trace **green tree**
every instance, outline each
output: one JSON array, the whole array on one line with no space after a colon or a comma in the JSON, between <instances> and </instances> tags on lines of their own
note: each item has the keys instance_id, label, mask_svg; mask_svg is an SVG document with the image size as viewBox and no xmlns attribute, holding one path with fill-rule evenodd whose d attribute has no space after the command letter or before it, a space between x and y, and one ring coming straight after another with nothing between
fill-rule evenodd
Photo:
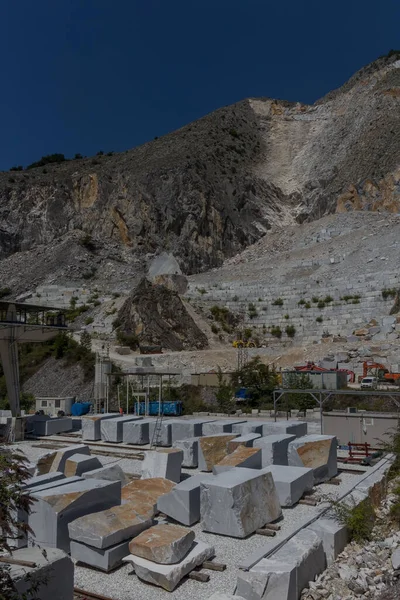
<instances>
[{"instance_id":1,"label":"green tree","mask_svg":"<svg viewBox=\"0 0 400 600\"><path fill-rule=\"evenodd\" d=\"M297 372L299 373L287 373L284 377L284 388L299 390L304 389L313 389L314 386L310 377L307 373ZM290 394L286 394L282 400L288 408L295 408L301 411L316 407L315 400L308 394Z\"/></svg>"},{"instance_id":2,"label":"green tree","mask_svg":"<svg viewBox=\"0 0 400 600\"><path fill-rule=\"evenodd\" d=\"M26 521L21 520L20 515L25 513L29 515L31 511L32 500L30 495L24 490L24 486L30 477L26 464L27 460L24 455L10 449L10 447L0 440L0 554L10 553L14 541L26 535L30 530ZM10 569L8 565L0 562L0 600L19 600L23 598L38 598L37 593L42 585L46 584L48 580L35 578L27 575L25 579L28 583L29 590L21 596L17 591L10 575Z\"/></svg>"},{"instance_id":3,"label":"green tree","mask_svg":"<svg viewBox=\"0 0 400 600\"><path fill-rule=\"evenodd\" d=\"M227 383L220 367L218 367L218 389L216 393L216 397L218 405L218 410L221 412L230 414L234 409L235 405L234 394L234 390L233 386L229 383Z\"/></svg>"},{"instance_id":4,"label":"green tree","mask_svg":"<svg viewBox=\"0 0 400 600\"><path fill-rule=\"evenodd\" d=\"M91 337L89 333L85 330L84 329L81 333L80 338L80 344L85 351L90 352L91 352Z\"/></svg>"},{"instance_id":5,"label":"green tree","mask_svg":"<svg viewBox=\"0 0 400 600\"><path fill-rule=\"evenodd\" d=\"M232 377L232 383L236 388L243 387L247 388L250 400L250 404L255 407L259 406L262 402L271 401L273 389L278 386L278 377L274 366L271 368L263 363L257 355L239 370L235 371Z\"/></svg>"}]
</instances>

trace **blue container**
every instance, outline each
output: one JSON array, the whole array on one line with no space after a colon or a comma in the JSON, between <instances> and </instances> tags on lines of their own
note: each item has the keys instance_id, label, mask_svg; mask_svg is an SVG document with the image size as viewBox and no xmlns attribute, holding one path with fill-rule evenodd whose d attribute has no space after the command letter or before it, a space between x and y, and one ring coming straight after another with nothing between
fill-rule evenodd
<instances>
[{"instance_id":1,"label":"blue container","mask_svg":"<svg viewBox=\"0 0 400 600\"><path fill-rule=\"evenodd\" d=\"M92 404L89 402L83 402L81 403L77 402L79 403L74 403L71 408L71 412L72 416L81 416L86 414L90 411Z\"/></svg>"},{"instance_id":2,"label":"blue container","mask_svg":"<svg viewBox=\"0 0 400 600\"><path fill-rule=\"evenodd\" d=\"M182 401L168 401L161 404L162 414L170 416L178 416L182 415ZM157 416L159 412L159 401L149 402L149 416ZM145 414L145 405L144 401L139 403L135 403L135 410L136 414L143 415Z\"/></svg>"}]
</instances>

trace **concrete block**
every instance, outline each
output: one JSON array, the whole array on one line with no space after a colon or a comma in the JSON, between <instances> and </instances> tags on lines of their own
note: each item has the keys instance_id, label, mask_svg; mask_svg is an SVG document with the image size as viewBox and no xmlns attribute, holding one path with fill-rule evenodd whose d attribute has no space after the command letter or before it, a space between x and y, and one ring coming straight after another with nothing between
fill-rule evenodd
<instances>
[{"instance_id":1,"label":"concrete block","mask_svg":"<svg viewBox=\"0 0 400 600\"><path fill-rule=\"evenodd\" d=\"M230 442L228 444L228 453L233 452L238 446L253 447L254 445L254 441L262 436L258 433L248 433L239 436Z\"/></svg>"},{"instance_id":2,"label":"concrete block","mask_svg":"<svg viewBox=\"0 0 400 600\"><path fill-rule=\"evenodd\" d=\"M157 446L168 447L172 446L172 424L175 420L171 419L169 420L163 420L160 431L158 437ZM149 427L150 443L152 442L154 436L156 421L155 419L152 423L149 423Z\"/></svg>"},{"instance_id":3,"label":"concrete block","mask_svg":"<svg viewBox=\"0 0 400 600\"><path fill-rule=\"evenodd\" d=\"M25 489L27 488L32 489L43 485L47 483L57 482L60 480L65 478L64 472L51 472L41 475L35 476L26 481L25 485L22 487Z\"/></svg>"},{"instance_id":4,"label":"concrete block","mask_svg":"<svg viewBox=\"0 0 400 600\"><path fill-rule=\"evenodd\" d=\"M213 466L213 474L215 475L236 467L254 469L261 469L261 448L251 448L243 446L239 446L236 450L229 454L219 463Z\"/></svg>"},{"instance_id":5,"label":"concrete block","mask_svg":"<svg viewBox=\"0 0 400 600\"><path fill-rule=\"evenodd\" d=\"M125 423L133 422L141 420L141 417L136 416L132 415L125 415L127 416L122 416L112 419L103 419L100 423L100 427L101 439L106 442L114 443L118 443L123 441L123 427Z\"/></svg>"},{"instance_id":6,"label":"concrete block","mask_svg":"<svg viewBox=\"0 0 400 600\"><path fill-rule=\"evenodd\" d=\"M301 437L307 435L307 422L287 421L279 421L275 422L264 423L263 431L263 436L271 435L276 434L291 434L297 437Z\"/></svg>"},{"instance_id":7,"label":"concrete block","mask_svg":"<svg viewBox=\"0 0 400 600\"><path fill-rule=\"evenodd\" d=\"M161 565L132 554L125 558L123 562L132 562L136 575L143 580L163 588L168 591L173 591L184 576L185 576L198 566L215 555L214 548L201 541L194 542L192 549L182 561L173 565Z\"/></svg>"},{"instance_id":8,"label":"concrete block","mask_svg":"<svg viewBox=\"0 0 400 600\"><path fill-rule=\"evenodd\" d=\"M102 467L100 460L94 456L90 456L83 454L74 454L66 460L64 472L66 477L79 476L86 472L94 469L98 469Z\"/></svg>"},{"instance_id":9,"label":"concrete block","mask_svg":"<svg viewBox=\"0 0 400 600\"><path fill-rule=\"evenodd\" d=\"M290 442L296 439L294 435L282 434L273 434L265 437L262 437L254 441L254 447L262 449L262 467L265 467L269 465L281 465L288 466L288 447Z\"/></svg>"},{"instance_id":10,"label":"concrete block","mask_svg":"<svg viewBox=\"0 0 400 600\"><path fill-rule=\"evenodd\" d=\"M180 482L181 472L181 468L183 457L183 451L177 448L165 448L155 451L149 451L145 453L145 457L142 466L142 479L147 479L160 477L167 479L176 483Z\"/></svg>"},{"instance_id":11,"label":"concrete block","mask_svg":"<svg viewBox=\"0 0 400 600\"><path fill-rule=\"evenodd\" d=\"M31 490L30 490L29 486L27 489L32 493L40 492L52 489L57 488L77 482L82 480L82 478L78 476L73 476L75 477L70 477L54 481L44 484L37 486Z\"/></svg>"},{"instance_id":12,"label":"concrete block","mask_svg":"<svg viewBox=\"0 0 400 600\"><path fill-rule=\"evenodd\" d=\"M182 467L189 468L198 468L198 437L193 437L187 439L179 440L175 441L173 445L174 449L175 448L181 449L183 453Z\"/></svg>"},{"instance_id":13,"label":"concrete block","mask_svg":"<svg viewBox=\"0 0 400 600\"><path fill-rule=\"evenodd\" d=\"M102 420L118 418L120 416L119 413L108 413L104 414L91 415L82 417L82 440L95 441L101 440L101 424Z\"/></svg>"},{"instance_id":14,"label":"concrete block","mask_svg":"<svg viewBox=\"0 0 400 600\"><path fill-rule=\"evenodd\" d=\"M102 549L91 547L71 539L70 547L71 553L71 557L80 562L91 566L102 571L109 572L118 567L129 554L129 541L127 540L110 547Z\"/></svg>"},{"instance_id":15,"label":"concrete block","mask_svg":"<svg viewBox=\"0 0 400 600\"><path fill-rule=\"evenodd\" d=\"M248 600L298 600L296 585L296 566L291 563L284 563L274 558L268 559L263 559L253 568L249 572L239 571L237 579L236 594Z\"/></svg>"},{"instance_id":16,"label":"concrete block","mask_svg":"<svg viewBox=\"0 0 400 600\"><path fill-rule=\"evenodd\" d=\"M143 420L123 422L123 443L127 444L131 444L142 445L150 443L150 424L154 423L154 419L141 419Z\"/></svg>"},{"instance_id":17,"label":"concrete block","mask_svg":"<svg viewBox=\"0 0 400 600\"><path fill-rule=\"evenodd\" d=\"M115 464L110 464L112 465L107 465L100 468L85 472L81 475L85 479L92 479L112 481L121 481L122 486L127 483L127 479L124 473L119 465Z\"/></svg>"},{"instance_id":18,"label":"concrete block","mask_svg":"<svg viewBox=\"0 0 400 600\"><path fill-rule=\"evenodd\" d=\"M281 507L289 507L294 505L303 496L304 492L312 490L314 482L313 470L310 468L282 466L276 466L272 465L261 470L264 472L270 472L273 478Z\"/></svg>"},{"instance_id":19,"label":"concrete block","mask_svg":"<svg viewBox=\"0 0 400 600\"><path fill-rule=\"evenodd\" d=\"M346 526L333 518L320 518L307 528L315 532L322 541L324 551L326 559L327 566L333 564L337 557L345 548L348 542L348 532Z\"/></svg>"},{"instance_id":20,"label":"concrete block","mask_svg":"<svg viewBox=\"0 0 400 600\"><path fill-rule=\"evenodd\" d=\"M218 434L199 438L198 453L199 451L199 469L203 471L211 471L213 466L221 461L228 453L228 443L236 437L236 434L223 434Z\"/></svg>"},{"instance_id":21,"label":"concrete block","mask_svg":"<svg viewBox=\"0 0 400 600\"><path fill-rule=\"evenodd\" d=\"M221 419L203 424L203 428L202 432L203 436L208 436L225 433L231 433L234 425L242 423L246 423L246 419Z\"/></svg>"},{"instance_id":22,"label":"concrete block","mask_svg":"<svg viewBox=\"0 0 400 600\"><path fill-rule=\"evenodd\" d=\"M153 525L153 510L148 508L140 512L136 510L129 504L115 506L106 510L85 515L69 523L68 528L70 538L80 543L97 548L103 549L133 538Z\"/></svg>"},{"instance_id":23,"label":"concrete block","mask_svg":"<svg viewBox=\"0 0 400 600\"><path fill-rule=\"evenodd\" d=\"M232 432L237 434L241 436L247 434L251 433L255 433L263 436L263 430L264 422L259 422L254 420L242 423L234 424L232 427Z\"/></svg>"},{"instance_id":24,"label":"concrete block","mask_svg":"<svg viewBox=\"0 0 400 600\"><path fill-rule=\"evenodd\" d=\"M131 554L159 564L174 564L180 562L188 553L192 547L195 539L195 533L191 530L178 525L162 524L157 524L133 538L129 544L129 550Z\"/></svg>"},{"instance_id":25,"label":"concrete block","mask_svg":"<svg viewBox=\"0 0 400 600\"><path fill-rule=\"evenodd\" d=\"M9 573L15 586L18 597L22 598L28 591L31 588L32 580L43 581L35 591L34 597L43 600L73 600L74 596L74 564L70 557L65 553L58 549L49 547L41 548L35 547L16 550L11 557L16 560L33 562L37 567L29 567L17 565L10 565ZM43 553L44 549L47 552L45 557Z\"/></svg>"},{"instance_id":26,"label":"concrete block","mask_svg":"<svg viewBox=\"0 0 400 600\"><path fill-rule=\"evenodd\" d=\"M195 475L188 478L177 485L168 493L163 495L158 499L157 506L158 510L175 520L184 525L190 526L200 520L200 483L213 475L205 474Z\"/></svg>"},{"instance_id":27,"label":"concrete block","mask_svg":"<svg viewBox=\"0 0 400 600\"><path fill-rule=\"evenodd\" d=\"M277 519L282 513L274 482L271 473L261 473L257 470L242 468L235 468L201 482L201 526L204 531L241 538L245 537L264 525Z\"/></svg>"},{"instance_id":28,"label":"concrete block","mask_svg":"<svg viewBox=\"0 0 400 600\"><path fill-rule=\"evenodd\" d=\"M28 537L28 544L38 544L62 549L69 553L69 541L68 524L79 517L93 512L110 508L121 503L121 483L95 480L83 480L46 491L32 493L33 500L32 511L27 521L33 531Z\"/></svg>"},{"instance_id":29,"label":"concrete block","mask_svg":"<svg viewBox=\"0 0 400 600\"><path fill-rule=\"evenodd\" d=\"M335 436L323 435L308 435L289 442L288 451L288 460L289 466L300 466L312 468L314 473L314 483L318 483L329 480L337 474L337 440Z\"/></svg>"},{"instance_id":30,"label":"concrete block","mask_svg":"<svg viewBox=\"0 0 400 600\"><path fill-rule=\"evenodd\" d=\"M76 454L85 455L90 455L90 450L88 446L83 444L79 445L75 445L66 447L61 449L57 451L49 469L50 472L64 472L67 459Z\"/></svg>"}]
</instances>

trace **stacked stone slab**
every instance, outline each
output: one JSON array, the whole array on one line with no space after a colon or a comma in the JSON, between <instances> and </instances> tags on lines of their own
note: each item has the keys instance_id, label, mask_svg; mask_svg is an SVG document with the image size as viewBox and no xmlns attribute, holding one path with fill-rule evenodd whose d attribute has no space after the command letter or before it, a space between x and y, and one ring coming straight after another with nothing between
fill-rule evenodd
<instances>
[{"instance_id":1,"label":"stacked stone slab","mask_svg":"<svg viewBox=\"0 0 400 600\"><path fill-rule=\"evenodd\" d=\"M179 562L186 556L193 546L195 538L195 534L192 530L176 525L159 524L152 527L131 540L129 544L129 550L131 554L159 564L174 564Z\"/></svg>"},{"instance_id":2,"label":"stacked stone slab","mask_svg":"<svg viewBox=\"0 0 400 600\"><path fill-rule=\"evenodd\" d=\"M85 479L92 479L112 481L121 481L121 485L125 485L127 481L124 473L120 466L116 464L111 464L83 473L82 476Z\"/></svg>"},{"instance_id":3,"label":"stacked stone slab","mask_svg":"<svg viewBox=\"0 0 400 600\"><path fill-rule=\"evenodd\" d=\"M273 478L281 507L291 507L300 500L304 493L312 490L314 482L313 470L311 468L293 467L286 466L286 467L272 465L261 470L264 472L270 472Z\"/></svg>"},{"instance_id":4,"label":"stacked stone slab","mask_svg":"<svg viewBox=\"0 0 400 600\"><path fill-rule=\"evenodd\" d=\"M288 466L288 446L290 442L296 439L294 435L282 434L272 434L260 438L254 441L254 447L261 449L262 457L262 467L265 467L269 465L281 465Z\"/></svg>"},{"instance_id":5,"label":"stacked stone slab","mask_svg":"<svg viewBox=\"0 0 400 600\"><path fill-rule=\"evenodd\" d=\"M251 420L247 422L241 423L237 423L232 426L232 432L242 436L242 435L251 434L251 433L256 434L263 435L264 427L266 422L262 421Z\"/></svg>"},{"instance_id":6,"label":"stacked stone slab","mask_svg":"<svg viewBox=\"0 0 400 600\"><path fill-rule=\"evenodd\" d=\"M233 440L228 443L228 453L233 452L237 447L242 446L249 447L253 447L255 440L259 439L262 436L258 433L246 433L248 434L243 434L239 436Z\"/></svg>"},{"instance_id":7,"label":"stacked stone slab","mask_svg":"<svg viewBox=\"0 0 400 600\"><path fill-rule=\"evenodd\" d=\"M123 441L123 428L124 424L141 420L141 417L136 416L132 415L125 415L127 416L122 416L111 419L103 419L100 423L100 427L101 439L106 442L115 443L119 443Z\"/></svg>"},{"instance_id":8,"label":"stacked stone slab","mask_svg":"<svg viewBox=\"0 0 400 600\"><path fill-rule=\"evenodd\" d=\"M153 478L149 479L133 480L122 488L121 493L121 504L129 503L134 506L140 502L145 503L152 506L155 514L156 511L157 503L160 497L170 492L174 488L176 484L169 480L162 478Z\"/></svg>"},{"instance_id":9,"label":"stacked stone slab","mask_svg":"<svg viewBox=\"0 0 400 600\"><path fill-rule=\"evenodd\" d=\"M199 469L202 471L211 471L214 465L219 463L222 459L226 457L228 453L228 443L236 437L236 434L223 434L217 434L210 436L206 436L199 438L198 453L199 451Z\"/></svg>"},{"instance_id":10,"label":"stacked stone slab","mask_svg":"<svg viewBox=\"0 0 400 600\"><path fill-rule=\"evenodd\" d=\"M202 432L203 436L210 436L218 434L228 433L232 433L234 426L242 423L246 423L246 419L220 419L211 422L207 422L203 424Z\"/></svg>"},{"instance_id":11,"label":"stacked stone slab","mask_svg":"<svg viewBox=\"0 0 400 600\"><path fill-rule=\"evenodd\" d=\"M243 446L238 446L233 452L229 454L221 461L217 464L213 466L213 474L215 475L236 467L254 469L261 469L261 449L257 448L251 448Z\"/></svg>"},{"instance_id":12,"label":"stacked stone slab","mask_svg":"<svg viewBox=\"0 0 400 600\"><path fill-rule=\"evenodd\" d=\"M203 429L203 425L204 421L197 419L183 419L179 420L174 420L172 423L171 435L172 443L173 445L175 441L184 439L189 438L202 436Z\"/></svg>"},{"instance_id":13,"label":"stacked stone slab","mask_svg":"<svg viewBox=\"0 0 400 600\"><path fill-rule=\"evenodd\" d=\"M185 576L198 566L215 555L214 548L201 541L196 541L190 551L180 562L171 565L159 564L154 562L131 554L123 560L132 563L136 574L139 578L143 580L163 588L168 591L173 591L181 580Z\"/></svg>"},{"instance_id":14,"label":"stacked stone slab","mask_svg":"<svg viewBox=\"0 0 400 600\"><path fill-rule=\"evenodd\" d=\"M158 499L157 506L158 510L180 523L189 527L200 520L200 483L213 475L205 474L195 475L183 481L174 487L170 492L163 495Z\"/></svg>"},{"instance_id":15,"label":"stacked stone slab","mask_svg":"<svg viewBox=\"0 0 400 600\"><path fill-rule=\"evenodd\" d=\"M33 491L32 496L34 503L28 519L28 523L32 531L28 538L28 545L38 544L61 549L69 553L70 547L70 541L68 531L68 524L77 518L93 512L109 508L121 504L121 483L96 480L81 480L70 484L42 491Z\"/></svg>"},{"instance_id":16,"label":"stacked stone slab","mask_svg":"<svg viewBox=\"0 0 400 600\"><path fill-rule=\"evenodd\" d=\"M271 473L243 468L234 468L201 482L201 526L204 531L235 537L242 538L280 517L282 513L274 482Z\"/></svg>"},{"instance_id":17,"label":"stacked stone slab","mask_svg":"<svg viewBox=\"0 0 400 600\"><path fill-rule=\"evenodd\" d=\"M278 421L276 422L265 422L263 426L263 436L271 435L276 434L287 434L294 435L297 437L301 437L307 435L307 422L297 421Z\"/></svg>"},{"instance_id":18,"label":"stacked stone slab","mask_svg":"<svg viewBox=\"0 0 400 600\"><path fill-rule=\"evenodd\" d=\"M142 479L147 479L161 477L167 479L176 483L180 482L182 461L183 457L183 451L177 448L164 448L156 451L150 451L145 453L145 457L142 466Z\"/></svg>"},{"instance_id":19,"label":"stacked stone slab","mask_svg":"<svg viewBox=\"0 0 400 600\"><path fill-rule=\"evenodd\" d=\"M107 413L105 414L94 415L86 416L82 417L82 440L95 441L101 440L101 422L104 420L118 418L120 415L116 413Z\"/></svg>"},{"instance_id":20,"label":"stacked stone slab","mask_svg":"<svg viewBox=\"0 0 400 600\"><path fill-rule=\"evenodd\" d=\"M31 588L33 582L37 581L39 585L34 593L34 597L43 600L73 600L74 596L74 567L73 562L69 556L61 550L49 547L20 549L13 552L12 558L16 561L25 561L36 566L24 566L16 564L9 565L9 573L17 592L19 598L24 597ZM31 593L28 598L32 598Z\"/></svg>"},{"instance_id":21,"label":"stacked stone slab","mask_svg":"<svg viewBox=\"0 0 400 600\"><path fill-rule=\"evenodd\" d=\"M34 435L47 436L54 435L59 433L71 431L73 429L72 424L72 419L69 417L59 417L53 418L46 416L38 415L29 418L29 427L33 428Z\"/></svg>"},{"instance_id":22,"label":"stacked stone slab","mask_svg":"<svg viewBox=\"0 0 400 600\"><path fill-rule=\"evenodd\" d=\"M303 529L279 549L271 558L263 559L246 573L239 572L236 593L244 598L253 600L258 598L262 599L297 600L300 596L302 590L320 573L325 569L326 562L322 542L314 531Z\"/></svg>"},{"instance_id":23,"label":"stacked stone slab","mask_svg":"<svg viewBox=\"0 0 400 600\"><path fill-rule=\"evenodd\" d=\"M129 554L129 541L153 525L153 508L148 508L141 512L137 512L131 505L125 504L106 510L86 515L71 522L68 527L71 540L71 556L84 563L107 572L113 569L120 564L123 558Z\"/></svg>"},{"instance_id":24,"label":"stacked stone slab","mask_svg":"<svg viewBox=\"0 0 400 600\"><path fill-rule=\"evenodd\" d=\"M65 463L65 467L64 472L66 477L80 476L89 471L96 470L102 467L102 465L98 458L93 456L88 456L84 454L74 454L67 459Z\"/></svg>"},{"instance_id":25,"label":"stacked stone slab","mask_svg":"<svg viewBox=\"0 0 400 600\"><path fill-rule=\"evenodd\" d=\"M189 468L198 468L198 455L199 437L193 437L182 440L175 441L173 445L174 447L182 450L183 454L182 467Z\"/></svg>"},{"instance_id":26,"label":"stacked stone slab","mask_svg":"<svg viewBox=\"0 0 400 600\"><path fill-rule=\"evenodd\" d=\"M337 474L337 440L335 436L323 435L306 435L290 442L288 448L288 464L291 466L300 466L312 468L314 473L314 483L320 483L329 480Z\"/></svg>"},{"instance_id":27,"label":"stacked stone slab","mask_svg":"<svg viewBox=\"0 0 400 600\"><path fill-rule=\"evenodd\" d=\"M150 424L155 424L155 419L140 419L142 420L123 422L123 442L126 444L144 445L150 443Z\"/></svg>"},{"instance_id":28,"label":"stacked stone slab","mask_svg":"<svg viewBox=\"0 0 400 600\"><path fill-rule=\"evenodd\" d=\"M23 490L27 488L32 489L43 485L47 483L56 482L60 480L65 478L64 472L59 472L50 472L45 474L32 477L25 482L27 483L23 486Z\"/></svg>"}]
</instances>

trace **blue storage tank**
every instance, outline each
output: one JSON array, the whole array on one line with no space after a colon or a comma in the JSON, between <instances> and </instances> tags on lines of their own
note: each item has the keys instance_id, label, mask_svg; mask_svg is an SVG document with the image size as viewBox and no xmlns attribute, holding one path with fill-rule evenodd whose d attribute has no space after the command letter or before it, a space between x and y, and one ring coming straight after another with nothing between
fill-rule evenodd
<instances>
[{"instance_id":1,"label":"blue storage tank","mask_svg":"<svg viewBox=\"0 0 400 600\"><path fill-rule=\"evenodd\" d=\"M86 414L90 411L92 404L93 403L87 402L78 402L73 404L71 408L71 412L72 416L81 416Z\"/></svg>"}]
</instances>

